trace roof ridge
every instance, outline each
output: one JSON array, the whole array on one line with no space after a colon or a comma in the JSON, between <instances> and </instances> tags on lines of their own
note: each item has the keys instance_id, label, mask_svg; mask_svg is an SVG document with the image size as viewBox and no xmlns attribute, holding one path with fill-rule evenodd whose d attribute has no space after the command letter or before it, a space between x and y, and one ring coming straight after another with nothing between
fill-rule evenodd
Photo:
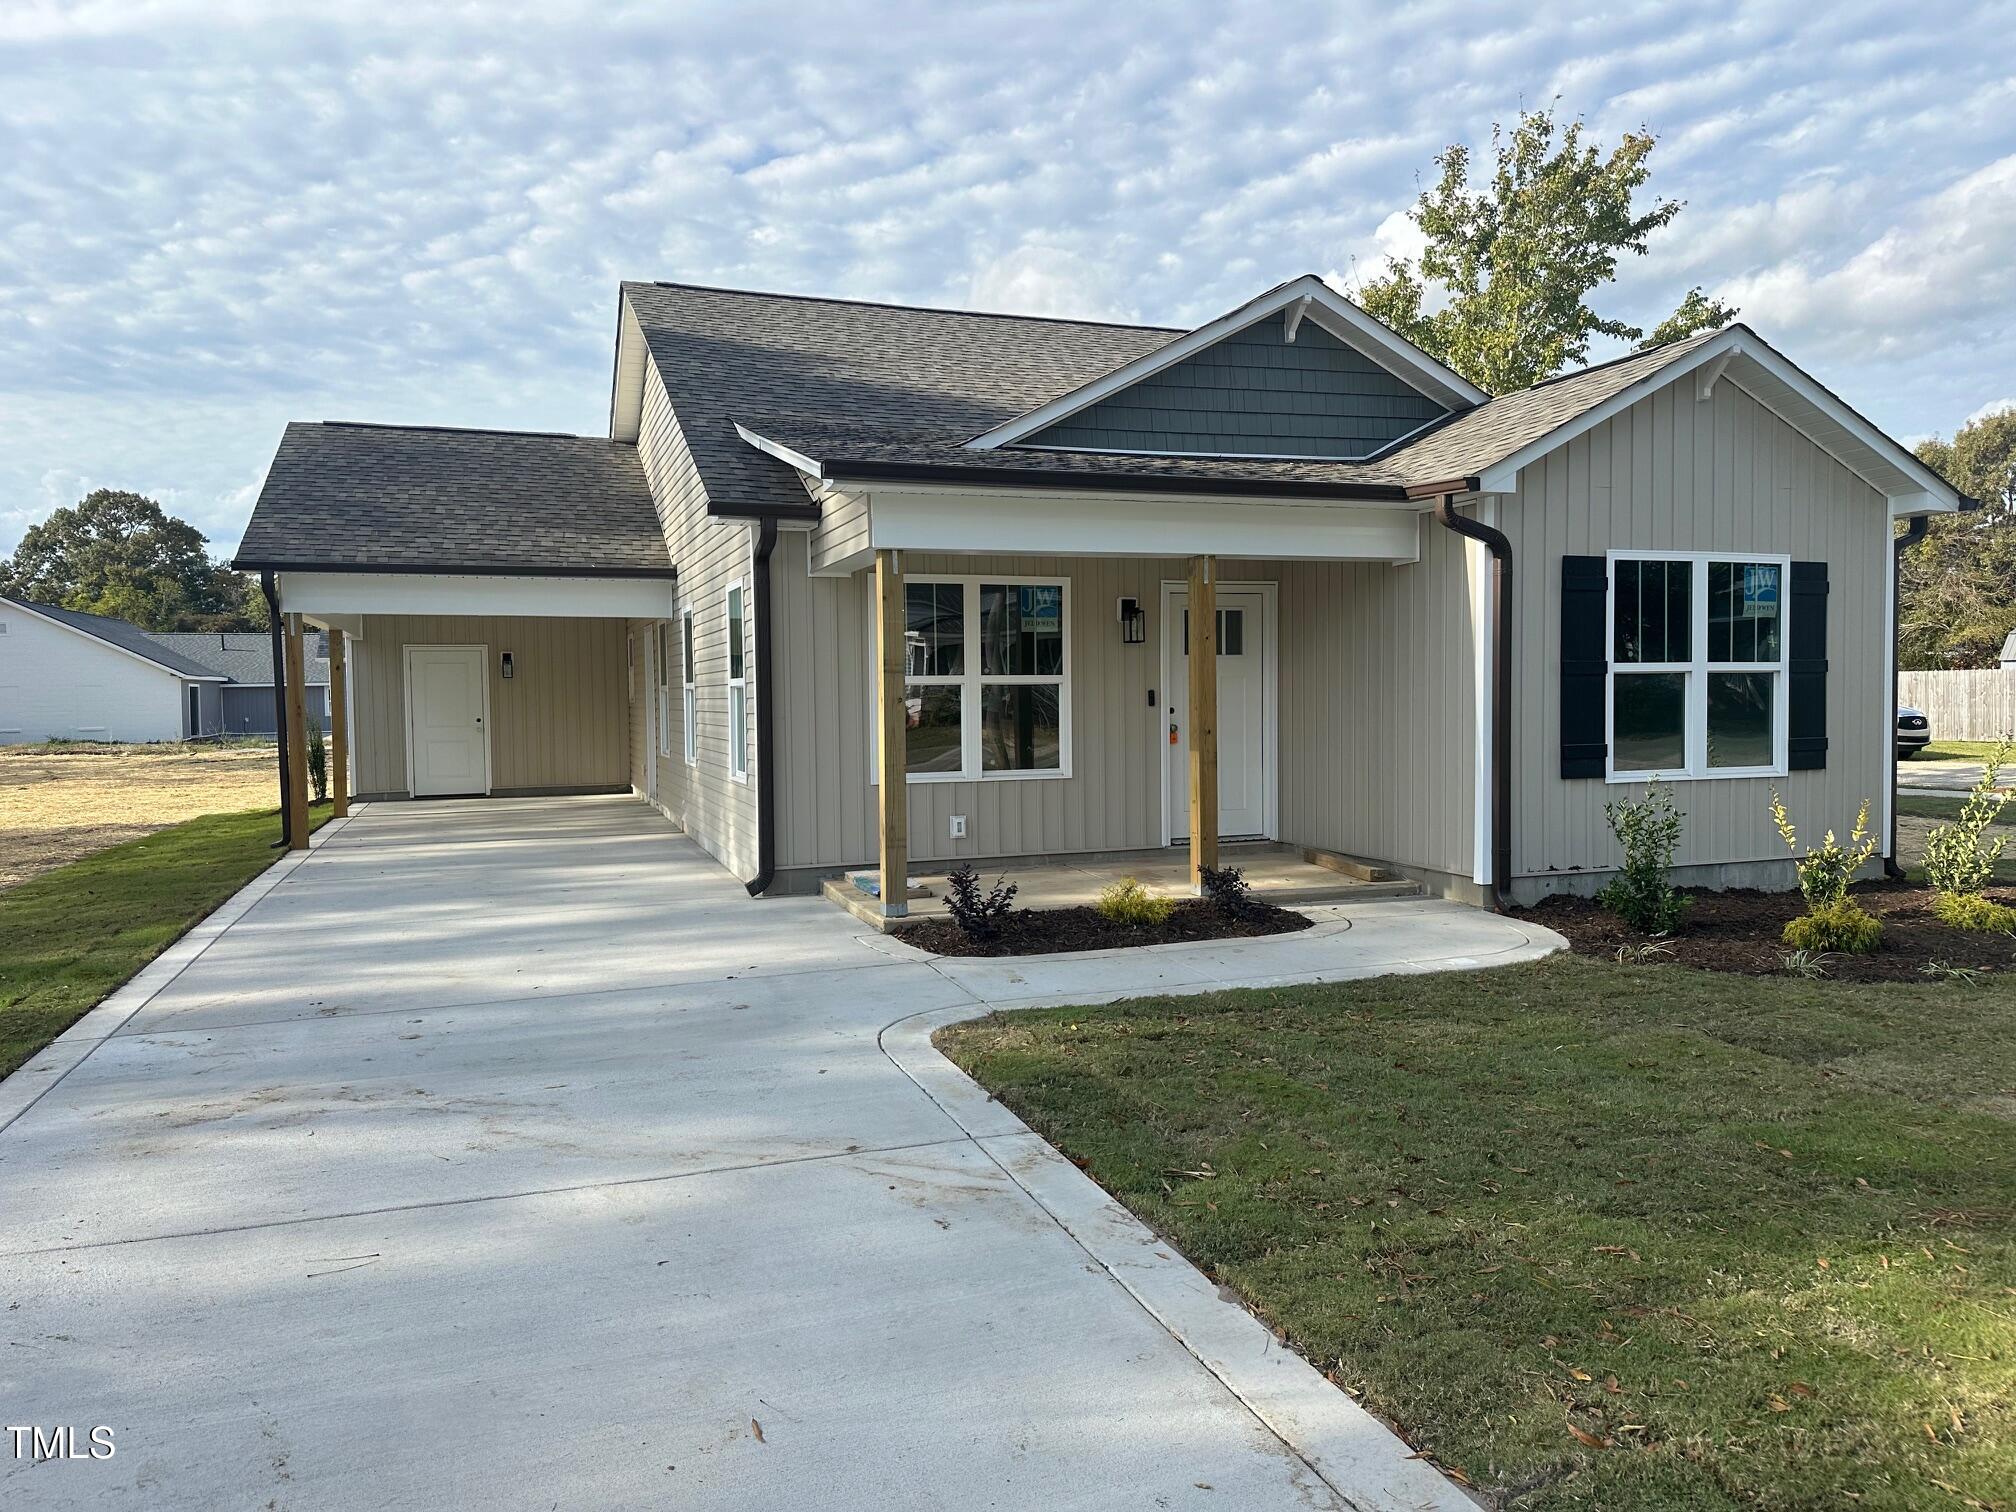
<instances>
[{"instance_id":1,"label":"roof ridge","mask_svg":"<svg viewBox=\"0 0 2016 1512\"><path fill-rule=\"evenodd\" d=\"M1492 398L1507 398L1520 393L1525 393L1617 366L1637 359L1649 357L1704 340L1732 327L1726 325L1713 331L1701 332L1653 347L1635 349L1610 359L1545 378L1522 389L1511 391L1505 395L1496 395Z\"/></svg>"},{"instance_id":2,"label":"roof ridge","mask_svg":"<svg viewBox=\"0 0 2016 1512\"><path fill-rule=\"evenodd\" d=\"M490 435L600 441L615 444L610 437L591 434L514 429L495 427L452 426L448 425L344 420L321 420L302 423L335 428L386 430L434 433Z\"/></svg>"},{"instance_id":3,"label":"roof ridge","mask_svg":"<svg viewBox=\"0 0 2016 1512\"><path fill-rule=\"evenodd\" d=\"M779 291L750 289L666 280L621 280L622 287L678 289L749 296L759 298L994 319L1093 327L1180 335L1192 328L1105 320L959 308Z\"/></svg>"}]
</instances>

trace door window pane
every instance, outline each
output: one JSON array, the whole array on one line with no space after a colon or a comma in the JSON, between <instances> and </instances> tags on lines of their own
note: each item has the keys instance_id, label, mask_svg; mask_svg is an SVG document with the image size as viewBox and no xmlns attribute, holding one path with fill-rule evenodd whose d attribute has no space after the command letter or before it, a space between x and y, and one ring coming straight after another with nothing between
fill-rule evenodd
<instances>
[{"instance_id":1,"label":"door window pane","mask_svg":"<svg viewBox=\"0 0 2016 1512\"><path fill-rule=\"evenodd\" d=\"M1775 563L1713 562L1708 565L1708 659L1712 662L1771 662L1780 660L1780 567Z\"/></svg>"},{"instance_id":2,"label":"door window pane","mask_svg":"<svg viewBox=\"0 0 2016 1512\"><path fill-rule=\"evenodd\" d=\"M1618 674L1615 679L1612 743L1614 768L1618 771L1650 771L1680 769L1685 767L1685 699L1687 676L1681 672L1646 674Z\"/></svg>"},{"instance_id":3,"label":"door window pane","mask_svg":"<svg viewBox=\"0 0 2016 1512\"><path fill-rule=\"evenodd\" d=\"M1614 605L1614 659L1620 663L1691 661L1694 653L1691 635L1691 562L1627 560L1615 562Z\"/></svg>"},{"instance_id":4,"label":"door window pane","mask_svg":"<svg viewBox=\"0 0 2016 1512\"><path fill-rule=\"evenodd\" d=\"M1218 655L1223 656L1243 656L1243 629L1244 611L1240 609L1219 609L1216 613L1218 632ZM1189 655L1189 610L1182 611L1181 630L1182 655Z\"/></svg>"},{"instance_id":5,"label":"door window pane","mask_svg":"<svg viewBox=\"0 0 2016 1512\"><path fill-rule=\"evenodd\" d=\"M1059 688L1050 684L987 685L982 693L982 771L1013 771L1058 770L1060 760Z\"/></svg>"},{"instance_id":6,"label":"door window pane","mask_svg":"<svg viewBox=\"0 0 2016 1512\"><path fill-rule=\"evenodd\" d=\"M906 687L906 771L916 773L958 772L962 765L961 715L962 691L958 686L932 685L910 685Z\"/></svg>"},{"instance_id":7,"label":"door window pane","mask_svg":"<svg viewBox=\"0 0 2016 1512\"><path fill-rule=\"evenodd\" d=\"M964 587L959 583L906 583L906 671L912 677L957 676L964 672Z\"/></svg>"},{"instance_id":8,"label":"door window pane","mask_svg":"<svg viewBox=\"0 0 2016 1512\"><path fill-rule=\"evenodd\" d=\"M1770 673L1710 673L1707 678L1707 730L1709 767L1735 768L1768 767L1774 764L1774 704L1776 676Z\"/></svg>"},{"instance_id":9,"label":"door window pane","mask_svg":"<svg viewBox=\"0 0 2016 1512\"><path fill-rule=\"evenodd\" d=\"M1061 587L981 583L979 597L982 672L984 676L1061 676L1063 669L1063 596Z\"/></svg>"}]
</instances>

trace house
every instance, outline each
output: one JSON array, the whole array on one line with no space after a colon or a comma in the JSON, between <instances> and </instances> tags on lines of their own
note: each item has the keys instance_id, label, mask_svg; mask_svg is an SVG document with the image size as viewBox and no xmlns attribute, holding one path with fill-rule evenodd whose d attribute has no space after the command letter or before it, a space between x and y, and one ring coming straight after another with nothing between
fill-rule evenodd
<instances>
[{"instance_id":1,"label":"house","mask_svg":"<svg viewBox=\"0 0 2016 1512\"><path fill-rule=\"evenodd\" d=\"M226 733L275 732L273 679L265 634L151 633L120 619L0 595L0 745L59 739L119 742L181 741ZM327 729L327 663L316 662L320 685L308 688L310 704Z\"/></svg>"},{"instance_id":2,"label":"house","mask_svg":"<svg viewBox=\"0 0 2016 1512\"><path fill-rule=\"evenodd\" d=\"M149 632L148 638L224 675L228 680L220 690L220 709L216 732L231 735L276 735L277 727L271 640L266 632ZM305 713L326 731L329 727L329 662L320 636L311 638L306 655Z\"/></svg>"},{"instance_id":3,"label":"house","mask_svg":"<svg viewBox=\"0 0 2016 1512\"><path fill-rule=\"evenodd\" d=\"M1838 827L1892 791L1894 523L1962 507L1956 491L1746 326L1731 327L1491 398L1312 277L1297 278L1192 331L997 315L668 284L622 285L607 437L333 423L287 427L236 563L260 572L290 624L320 624L351 649L356 787L374 797L629 791L660 808L755 893L808 890L837 872L1189 847L1194 874L1228 837L1256 836L1388 867L1448 896L1486 902L1596 886L1620 860L1603 805L1663 775L1684 808L1683 881L1783 886L1792 876L1765 807L1774 783L1805 828Z\"/></svg>"}]
</instances>

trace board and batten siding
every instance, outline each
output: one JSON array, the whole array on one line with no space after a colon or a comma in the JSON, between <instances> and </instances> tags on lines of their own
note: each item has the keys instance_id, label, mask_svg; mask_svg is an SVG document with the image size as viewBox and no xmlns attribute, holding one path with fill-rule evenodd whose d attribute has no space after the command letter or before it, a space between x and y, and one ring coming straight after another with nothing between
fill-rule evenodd
<instances>
[{"instance_id":1,"label":"board and batten siding","mask_svg":"<svg viewBox=\"0 0 2016 1512\"><path fill-rule=\"evenodd\" d=\"M404 795L409 789L406 767L405 648L410 645L484 645L490 704L491 787L494 793L621 789L628 786L629 707L624 684L624 624L623 620L483 616L365 615L363 634L350 640L355 788L359 797ZM513 654L514 677L501 676L501 652Z\"/></svg>"},{"instance_id":2,"label":"board and batten siding","mask_svg":"<svg viewBox=\"0 0 2016 1512\"><path fill-rule=\"evenodd\" d=\"M1222 560L1220 581L1278 584L1280 837L1290 842L1469 876L1474 732L1465 557L1439 527L1424 521L1424 562L1411 566ZM1187 579L1187 559L964 555L905 551L905 574L1067 579L1072 729L1071 777L1039 780L910 783L910 855L918 863L1147 849L1162 845L1168 717L1160 683L1160 585ZM808 546L786 535L773 557L777 641L778 865L825 871L873 864L877 793L869 769L874 627L872 573L823 579L808 575ZM1122 643L1115 601L1136 597L1148 615L1146 644ZM953 814L968 818L965 839L949 837ZM1410 739L1430 748L1424 756L1401 747Z\"/></svg>"},{"instance_id":3,"label":"board and batten siding","mask_svg":"<svg viewBox=\"0 0 2016 1512\"><path fill-rule=\"evenodd\" d=\"M1644 793L1644 785L1559 777L1561 559L1619 549L1778 553L1829 564L1826 766L1774 779L1803 838L1816 843L1828 827L1845 836L1863 799L1869 799L1872 827L1882 824L1889 748L1887 606L1891 524L1884 496L1724 377L1707 400L1697 400L1692 379L1665 387L1526 468L1497 521L1512 539L1518 581L1514 649L1513 870L1521 897L1555 890L1581 872L1614 869L1623 859L1602 813L1607 800ZM1789 855L1767 812L1772 778L1682 780L1667 785L1686 818L1676 861L1683 866L1783 862Z\"/></svg>"},{"instance_id":4,"label":"board and batten siding","mask_svg":"<svg viewBox=\"0 0 2016 1512\"><path fill-rule=\"evenodd\" d=\"M697 761L692 767L684 762L679 682L677 617L671 625L673 698L671 755L657 756L658 802L688 835L742 879L753 876L759 864L754 713L759 696L753 653L753 528L748 521L710 516L699 476L655 366L647 367L638 449L678 575L677 600L694 611ZM737 781L730 769L727 609L727 588L737 580L743 585L746 696L744 729L738 733L747 751L747 781ZM780 634L775 655L788 658L795 648ZM655 733L647 737L647 751L655 753ZM772 554L783 556L786 542Z\"/></svg>"}]
</instances>

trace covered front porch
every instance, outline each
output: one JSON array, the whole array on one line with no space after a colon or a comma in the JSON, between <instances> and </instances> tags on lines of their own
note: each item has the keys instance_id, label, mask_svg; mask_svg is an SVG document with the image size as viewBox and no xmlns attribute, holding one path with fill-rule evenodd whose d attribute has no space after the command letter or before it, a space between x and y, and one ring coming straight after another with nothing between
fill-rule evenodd
<instances>
[{"instance_id":1,"label":"covered front porch","mask_svg":"<svg viewBox=\"0 0 2016 1512\"><path fill-rule=\"evenodd\" d=\"M1488 727L1488 567L1481 552L1425 509L1283 503L1142 512L1142 501L1087 502L1075 527L1034 500L980 500L945 492L930 511L890 510L844 554L822 557L822 535L813 531L806 588L780 591L781 636L813 643L804 695L783 700L781 863L799 889L851 874L831 895L886 922L938 909L936 878L962 861L1018 882L1025 905L1131 874L1195 894L1208 867L1282 868L1281 886L1329 890L1392 880L1477 902L1488 874L1488 823L1480 826L1479 731ZM884 898L883 875L922 885ZM1364 868L1364 876L1324 869L1317 856ZM884 510L889 490L872 490L871 512ZM1135 517L1124 531L1110 518L1124 508Z\"/></svg>"}]
</instances>

